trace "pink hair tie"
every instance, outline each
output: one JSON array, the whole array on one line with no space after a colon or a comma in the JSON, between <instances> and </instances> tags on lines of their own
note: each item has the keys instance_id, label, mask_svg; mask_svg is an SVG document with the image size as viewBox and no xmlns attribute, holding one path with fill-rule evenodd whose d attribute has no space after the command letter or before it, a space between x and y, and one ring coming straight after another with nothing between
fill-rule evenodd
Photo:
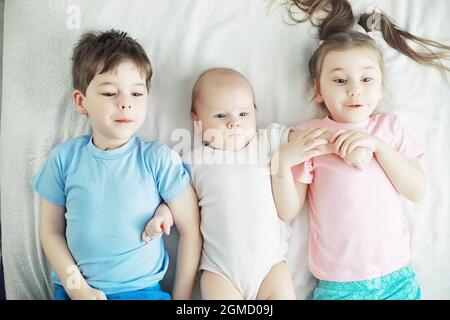
<instances>
[{"instance_id":1,"label":"pink hair tie","mask_svg":"<svg viewBox=\"0 0 450 320\"><path fill-rule=\"evenodd\" d=\"M324 40L320 40L319 42L319 46L320 46L326 41Z\"/></svg>"}]
</instances>

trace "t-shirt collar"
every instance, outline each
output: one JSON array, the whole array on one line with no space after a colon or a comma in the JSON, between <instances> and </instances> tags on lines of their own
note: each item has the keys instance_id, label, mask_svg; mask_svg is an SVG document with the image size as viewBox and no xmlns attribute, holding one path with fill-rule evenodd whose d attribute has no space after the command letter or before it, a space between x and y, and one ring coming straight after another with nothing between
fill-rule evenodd
<instances>
[{"instance_id":1,"label":"t-shirt collar","mask_svg":"<svg viewBox=\"0 0 450 320\"><path fill-rule=\"evenodd\" d=\"M93 142L93 136L91 136L88 144L87 145L87 151L93 156L97 158L108 159L117 159L122 157L126 154L130 152L135 143L135 137L133 137L126 143L122 146L118 148L110 150L102 150L96 147Z\"/></svg>"}]
</instances>

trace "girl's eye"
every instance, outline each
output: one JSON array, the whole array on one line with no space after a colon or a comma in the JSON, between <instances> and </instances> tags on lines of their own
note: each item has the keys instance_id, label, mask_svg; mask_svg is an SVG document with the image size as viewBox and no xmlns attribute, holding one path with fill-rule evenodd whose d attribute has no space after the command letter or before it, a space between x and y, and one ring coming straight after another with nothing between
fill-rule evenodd
<instances>
[{"instance_id":1,"label":"girl's eye","mask_svg":"<svg viewBox=\"0 0 450 320\"><path fill-rule=\"evenodd\" d=\"M239 115L239 116L244 117L248 115L248 113L246 112L241 112Z\"/></svg>"},{"instance_id":2,"label":"girl's eye","mask_svg":"<svg viewBox=\"0 0 450 320\"><path fill-rule=\"evenodd\" d=\"M368 78L364 78L363 81L363 82L368 83L372 81L373 79L374 78L366 77Z\"/></svg>"},{"instance_id":3,"label":"girl's eye","mask_svg":"<svg viewBox=\"0 0 450 320\"><path fill-rule=\"evenodd\" d=\"M221 119L226 117L226 115L224 114L219 114L215 115L216 118L220 118Z\"/></svg>"},{"instance_id":4,"label":"girl's eye","mask_svg":"<svg viewBox=\"0 0 450 320\"><path fill-rule=\"evenodd\" d=\"M344 84L348 81L344 79L337 79L333 80L333 81L339 84Z\"/></svg>"},{"instance_id":5,"label":"girl's eye","mask_svg":"<svg viewBox=\"0 0 450 320\"><path fill-rule=\"evenodd\" d=\"M113 92L106 92L101 94L104 96L109 97L115 96L115 93Z\"/></svg>"},{"instance_id":6,"label":"girl's eye","mask_svg":"<svg viewBox=\"0 0 450 320\"><path fill-rule=\"evenodd\" d=\"M132 95L136 97L139 97L144 95L141 93L133 93Z\"/></svg>"}]
</instances>

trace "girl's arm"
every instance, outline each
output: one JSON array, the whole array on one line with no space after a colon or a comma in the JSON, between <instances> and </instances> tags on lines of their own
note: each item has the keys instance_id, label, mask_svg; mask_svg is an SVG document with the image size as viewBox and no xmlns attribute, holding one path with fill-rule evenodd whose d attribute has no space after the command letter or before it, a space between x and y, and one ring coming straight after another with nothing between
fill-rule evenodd
<instances>
[{"instance_id":1,"label":"girl's arm","mask_svg":"<svg viewBox=\"0 0 450 320\"><path fill-rule=\"evenodd\" d=\"M303 162L307 159L331 152L327 146L328 142L326 138L326 129L320 128L294 132L289 133L289 142L279 148L272 158L271 167L272 192L279 217L284 221L289 221L293 219L304 206L307 188L307 184L294 181L291 171L292 167Z\"/></svg>"},{"instance_id":2,"label":"girl's arm","mask_svg":"<svg viewBox=\"0 0 450 320\"><path fill-rule=\"evenodd\" d=\"M425 194L426 178L425 174L418 160L416 159L404 159L401 155L385 142L381 139L375 137L377 142L374 153L378 161L383 169L398 192L406 198L414 202L421 200Z\"/></svg>"},{"instance_id":3,"label":"girl's arm","mask_svg":"<svg viewBox=\"0 0 450 320\"><path fill-rule=\"evenodd\" d=\"M203 240L200 231L200 218L197 197L193 188L190 184L188 189L176 198L167 204L173 216L174 221L180 235L178 247L176 270L173 292L173 299L191 299L192 291L200 259Z\"/></svg>"},{"instance_id":4,"label":"girl's arm","mask_svg":"<svg viewBox=\"0 0 450 320\"><path fill-rule=\"evenodd\" d=\"M335 141L335 151L344 157L358 147L365 147L373 151L380 165L398 192L406 198L415 202L423 198L425 191L426 179L425 174L417 159L406 159L383 140L375 136L357 131L353 131L337 130L334 135L332 141Z\"/></svg>"},{"instance_id":5,"label":"girl's arm","mask_svg":"<svg viewBox=\"0 0 450 320\"><path fill-rule=\"evenodd\" d=\"M285 221L289 221L295 218L299 211L300 212L304 205L307 189L307 185L297 181L294 181L291 171L291 166L280 165L271 177L272 185L272 189L274 200L278 214L281 220ZM274 171L275 161L272 160L271 166Z\"/></svg>"},{"instance_id":6,"label":"girl's arm","mask_svg":"<svg viewBox=\"0 0 450 320\"><path fill-rule=\"evenodd\" d=\"M82 275L75 262L68 248L65 236L65 232L66 222L64 217L65 207L48 202L45 198L40 198L40 237L43 249L49 261L64 287L67 293L71 299L88 299L103 300L107 298L102 291L90 287Z\"/></svg>"}]
</instances>

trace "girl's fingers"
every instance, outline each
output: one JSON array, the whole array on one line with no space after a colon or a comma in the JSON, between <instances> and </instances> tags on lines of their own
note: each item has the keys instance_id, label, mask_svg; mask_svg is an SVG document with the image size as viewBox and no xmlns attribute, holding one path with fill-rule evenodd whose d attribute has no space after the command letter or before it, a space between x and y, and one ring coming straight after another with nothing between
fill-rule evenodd
<instances>
[{"instance_id":1,"label":"girl's fingers","mask_svg":"<svg viewBox=\"0 0 450 320\"><path fill-rule=\"evenodd\" d=\"M346 131L348 132L343 133L337 137L337 138L334 143L335 145L335 152L341 154L342 145L346 140L349 137L354 133L350 131Z\"/></svg>"},{"instance_id":2,"label":"girl's fingers","mask_svg":"<svg viewBox=\"0 0 450 320\"><path fill-rule=\"evenodd\" d=\"M323 138L317 138L309 141L304 145L305 151L308 151L314 148L315 148L320 145L324 145L328 144L328 140L327 140Z\"/></svg>"},{"instance_id":3,"label":"girl's fingers","mask_svg":"<svg viewBox=\"0 0 450 320\"><path fill-rule=\"evenodd\" d=\"M335 142L336 138L337 138L342 134L346 132L349 132L343 129L339 129L335 131L330 140L331 143Z\"/></svg>"},{"instance_id":4,"label":"girl's fingers","mask_svg":"<svg viewBox=\"0 0 450 320\"><path fill-rule=\"evenodd\" d=\"M304 135L304 138L307 140L311 140L321 136L321 135L327 131L327 129L325 128L316 128Z\"/></svg>"},{"instance_id":5,"label":"girl's fingers","mask_svg":"<svg viewBox=\"0 0 450 320\"><path fill-rule=\"evenodd\" d=\"M340 149L340 153L342 157L345 157L348 152L347 151L350 144L355 143L356 143L357 147L358 145L361 140L359 135L357 134L353 134L347 138L343 143Z\"/></svg>"}]
</instances>

